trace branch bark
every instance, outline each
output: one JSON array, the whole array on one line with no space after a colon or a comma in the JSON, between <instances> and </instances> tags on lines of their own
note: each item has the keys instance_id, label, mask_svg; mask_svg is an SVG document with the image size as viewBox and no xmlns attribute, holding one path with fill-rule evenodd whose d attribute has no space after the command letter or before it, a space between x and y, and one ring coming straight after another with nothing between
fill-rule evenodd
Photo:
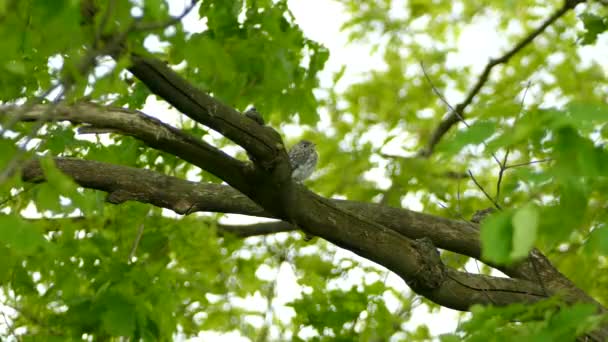
<instances>
[{"instance_id":1,"label":"branch bark","mask_svg":"<svg viewBox=\"0 0 608 342\"><path fill-rule=\"evenodd\" d=\"M87 102L81 102L71 105L60 104L52 105L35 105L26 111L14 106L0 107L0 115L7 117L11 120L17 119L21 121L44 121L48 122L57 121L68 121L77 125L84 124L80 131L86 132L97 131L109 131L137 138L149 146L177 156L190 163L215 174L221 173L227 182L239 188L246 188L249 184L247 180L249 170L246 163L235 159L216 148L150 116L138 111L114 107L107 107Z\"/></svg>"},{"instance_id":2,"label":"branch bark","mask_svg":"<svg viewBox=\"0 0 608 342\"><path fill-rule=\"evenodd\" d=\"M56 158L56 164L60 170L69 175L82 186L109 192L107 200L112 203L117 204L132 200L158 205L185 213L191 213L194 208L224 212L230 212L270 217L272 216L244 196L228 186L190 182L167 176L152 171L85 160L65 158ZM451 269L442 263L438 252L429 238L415 239L415 252L420 254L419 272L408 277L406 281L412 289L438 304L458 310L467 310L473 304L484 304L505 305L516 302L534 302L548 296L539 285L529 280L502 278L467 273ZM244 237L260 234L294 230L294 226L284 222L278 221L243 226L225 225L218 225L218 232L223 233L228 232ZM33 160L24 165L22 172L23 180L30 182L44 182L44 173L37 161Z\"/></svg>"},{"instance_id":3,"label":"branch bark","mask_svg":"<svg viewBox=\"0 0 608 342\"><path fill-rule=\"evenodd\" d=\"M160 174L154 171L70 158L56 158L57 167L84 187L108 192L107 202L118 204L131 200L148 203L184 214L200 211L231 213L271 218L275 218L270 212L266 211L246 196L226 185L196 183ZM520 293L513 300L522 300L521 293L526 293L526 299L541 298L554 293L564 294L573 301L595 302L569 282L565 282L544 256L532 253L540 271L534 269L529 262L508 268L495 266L507 274L524 281L519 291L509 287L515 283L498 283L487 279L447 269L437 260L431 263L431 270L439 267L444 272L423 270L416 275L408 277L408 282L415 290L442 305L463 310L466 305L446 294L446 288L462 295L465 287L485 292L483 302L492 304L505 303L504 293ZM427 237L432 245L480 259L480 251L477 226L471 223L446 219L402 209L392 208L375 204L340 200L330 200L335 205L349 211L355 211L369 220L375 221L403 236L418 241ZM44 175L38 161L31 161L23 166L22 177L27 182L40 182L44 180ZM257 227L264 231L288 231L296 228L285 221L261 225ZM433 290L421 285L433 280L418 280L429 272L444 280L442 285ZM418 243L428 248L423 249L426 258L433 254L433 247L428 249L429 243ZM545 291L538 283L539 276L549 291ZM486 292L497 292L488 299ZM479 298L475 295L472 300L476 303ZM253 232L244 226L243 231Z\"/></svg>"},{"instance_id":4,"label":"branch bark","mask_svg":"<svg viewBox=\"0 0 608 342\"><path fill-rule=\"evenodd\" d=\"M202 211L233 213L272 218L282 218L262 208L242 193L228 186L194 183L148 171L83 160L58 158L57 165L83 186L108 192L108 201L117 204L130 200L134 200L170 209L181 214ZM213 172L225 172L234 183L246 183L248 164L234 159L221 151L143 113L120 108L104 107L89 103L79 103L71 106L59 105L48 108L44 105L37 105L25 113L14 107L0 108L0 113L11 116L19 113L22 121L50 120L66 120L76 124L85 124L84 128L107 129L138 138L151 146L173 154ZM363 219L376 225L374 229L385 231L385 227L408 239L419 239L427 237L438 247L481 260L481 252L476 225L469 222L450 220L405 210L374 204L335 200L328 201L317 196L315 200L322 209L327 204L343 209L342 213L359 213L350 219ZM528 261L512 267L493 266L510 276L540 283L561 292L577 293L573 298L591 299L554 268L541 253L533 253ZM355 245L340 245L357 252L357 241L369 241L373 233L361 229L356 236L345 233L342 239L353 239ZM24 169L24 179L32 181L42 180L42 171L37 165L29 164ZM337 238L328 237L325 231L312 232L331 241ZM314 227L323 226L323 222L313 222ZM293 224L283 222L284 226L293 229ZM55 111L50 115L43 115L50 110ZM542 265L539 271L534 265ZM370 259L375 260L373 254Z\"/></svg>"}]
</instances>

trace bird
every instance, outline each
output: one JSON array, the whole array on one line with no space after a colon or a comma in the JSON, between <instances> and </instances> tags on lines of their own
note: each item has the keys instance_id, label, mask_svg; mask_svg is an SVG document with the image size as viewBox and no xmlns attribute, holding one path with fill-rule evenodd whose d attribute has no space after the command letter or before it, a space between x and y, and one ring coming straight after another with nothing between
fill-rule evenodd
<instances>
[{"instance_id":1,"label":"bird","mask_svg":"<svg viewBox=\"0 0 608 342\"><path fill-rule=\"evenodd\" d=\"M488 208L476 211L473 216L472 216L470 221L474 223L480 224L486 217L498 211L497 210L497 209L493 207Z\"/></svg>"},{"instance_id":2,"label":"bird","mask_svg":"<svg viewBox=\"0 0 608 342\"><path fill-rule=\"evenodd\" d=\"M318 155L316 151L315 144L307 140L302 140L291 148L288 153L289 159L292 169L292 179L296 182L300 183L311 176L317 164L318 159Z\"/></svg>"},{"instance_id":3,"label":"bird","mask_svg":"<svg viewBox=\"0 0 608 342\"><path fill-rule=\"evenodd\" d=\"M257 110L256 108L252 106L253 107L248 108L245 112L243 112L244 115L257 123L262 126L266 124L262 116Z\"/></svg>"},{"instance_id":4,"label":"bird","mask_svg":"<svg viewBox=\"0 0 608 342\"><path fill-rule=\"evenodd\" d=\"M296 182L300 183L311 176L311 175L315 169L318 159L318 155L315 148L315 144L307 140L302 140L291 148L288 153L289 159L292 169L292 179ZM304 232L304 241L310 241L314 236Z\"/></svg>"}]
</instances>

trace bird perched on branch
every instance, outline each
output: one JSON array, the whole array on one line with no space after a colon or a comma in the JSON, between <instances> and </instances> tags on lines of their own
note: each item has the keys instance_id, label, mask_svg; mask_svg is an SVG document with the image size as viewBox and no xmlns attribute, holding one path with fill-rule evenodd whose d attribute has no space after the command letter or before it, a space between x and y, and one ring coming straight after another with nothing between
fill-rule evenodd
<instances>
[{"instance_id":1,"label":"bird perched on branch","mask_svg":"<svg viewBox=\"0 0 608 342\"><path fill-rule=\"evenodd\" d=\"M288 154L291 166L292 166L292 179L299 183L308 178L313 172L316 166L318 159L318 155L315 148L315 144L306 140L302 140L291 148ZM310 241L313 237L313 236L305 232L304 233L304 241Z\"/></svg>"},{"instance_id":2,"label":"bird perched on branch","mask_svg":"<svg viewBox=\"0 0 608 342\"><path fill-rule=\"evenodd\" d=\"M486 217L498 211L497 210L497 209L493 207L488 208L476 211L473 216L472 216L470 221L474 223L480 224Z\"/></svg>"},{"instance_id":3,"label":"bird perched on branch","mask_svg":"<svg viewBox=\"0 0 608 342\"><path fill-rule=\"evenodd\" d=\"M257 110L255 107L250 107L244 112L243 113L244 115L254 121L260 125L265 125L265 122L262 116Z\"/></svg>"},{"instance_id":4,"label":"bird perched on branch","mask_svg":"<svg viewBox=\"0 0 608 342\"><path fill-rule=\"evenodd\" d=\"M313 172L316 166L318 159L318 155L315 149L315 144L306 140L302 140L291 148L288 154L291 166L292 166L292 179L299 183L308 178Z\"/></svg>"}]
</instances>

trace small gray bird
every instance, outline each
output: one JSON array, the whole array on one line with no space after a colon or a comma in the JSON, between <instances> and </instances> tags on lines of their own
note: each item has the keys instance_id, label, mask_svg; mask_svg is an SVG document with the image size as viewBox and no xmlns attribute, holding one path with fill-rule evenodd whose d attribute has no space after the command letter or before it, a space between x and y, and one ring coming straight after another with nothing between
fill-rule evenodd
<instances>
[{"instance_id":1,"label":"small gray bird","mask_svg":"<svg viewBox=\"0 0 608 342\"><path fill-rule=\"evenodd\" d=\"M493 207L488 208L476 211L471 218L471 222L479 224L488 216L498 211L497 210L497 209Z\"/></svg>"},{"instance_id":2,"label":"small gray bird","mask_svg":"<svg viewBox=\"0 0 608 342\"><path fill-rule=\"evenodd\" d=\"M291 166L292 166L292 179L299 183L308 178L314 172L318 159L318 155L315 149L315 144L306 140L302 140L291 148L288 153Z\"/></svg>"},{"instance_id":3,"label":"small gray bird","mask_svg":"<svg viewBox=\"0 0 608 342\"><path fill-rule=\"evenodd\" d=\"M257 110L255 107L250 107L250 108L246 110L246 111L242 113L247 117L251 119L260 125L265 125L265 122L262 116Z\"/></svg>"}]
</instances>

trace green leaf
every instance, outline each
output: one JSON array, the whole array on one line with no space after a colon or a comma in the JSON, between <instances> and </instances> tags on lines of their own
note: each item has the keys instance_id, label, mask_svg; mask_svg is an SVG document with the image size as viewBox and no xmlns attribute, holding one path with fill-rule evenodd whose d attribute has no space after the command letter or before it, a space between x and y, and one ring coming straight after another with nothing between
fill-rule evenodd
<instances>
[{"instance_id":1,"label":"green leaf","mask_svg":"<svg viewBox=\"0 0 608 342\"><path fill-rule=\"evenodd\" d=\"M53 186L47 183L42 183L35 191L35 201L38 211L43 212L47 210L54 212L60 212L62 207L60 200L60 194L58 190Z\"/></svg>"},{"instance_id":2,"label":"green leaf","mask_svg":"<svg viewBox=\"0 0 608 342\"><path fill-rule=\"evenodd\" d=\"M592 230L590 234L588 239L585 244L585 251L589 253L598 253L604 255L608 255L608 226L602 225Z\"/></svg>"},{"instance_id":3,"label":"green leaf","mask_svg":"<svg viewBox=\"0 0 608 342\"><path fill-rule=\"evenodd\" d=\"M106 299L104 303L108 308L102 315L102 320L103 326L107 332L114 336L132 336L135 330L135 316L136 312L134 308L134 304L129 302L121 296L113 295Z\"/></svg>"},{"instance_id":4,"label":"green leaf","mask_svg":"<svg viewBox=\"0 0 608 342\"><path fill-rule=\"evenodd\" d=\"M582 20L586 30L583 36L582 44L587 45L595 43L598 35L608 30L608 19L596 15L591 13L583 13L579 16Z\"/></svg>"},{"instance_id":5,"label":"green leaf","mask_svg":"<svg viewBox=\"0 0 608 342\"><path fill-rule=\"evenodd\" d=\"M14 60L7 62L5 65L5 69L10 72L17 75L25 75L27 71L26 68L25 64L21 61L15 60Z\"/></svg>"},{"instance_id":6,"label":"green leaf","mask_svg":"<svg viewBox=\"0 0 608 342\"><path fill-rule=\"evenodd\" d=\"M461 129L457 132L451 138L443 140L438 144L437 150L442 152L449 156L457 153L464 147L471 144L479 144L483 142L493 134L496 130L496 123L489 121L476 121L472 126Z\"/></svg>"},{"instance_id":7,"label":"green leaf","mask_svg":"<svg viewBox=\"0 0 608 342\"><path fill-rule=\"evenodd\" d=\"M443 334L439 336L439 340L442 342L458 342L462 341L462 337L458 335L454 334Z\"/></svg>"},{"instance_id":8,"label":"green leaf","mask_svg":"<svg viewBox=\"0 0 608 342\"><path fill-rule=\"evenodd\" d=\"M5 170L7 165L12 159L17 151L17 148L14 141L4 138L0 137L0 170Z\"/></svg>"},{"instance_id":9,"label":"green leaf","mask_svg":"<svg viewBox=\"0 0 608 342\"><path fill-rule=\"evenodd\" d=\"M528 205L514 212L512 219L513 233L513 245L510 257L513 260L525 258L533 247L535 242L539 224L539 216L538 209L533 205Z\"/></svg>"},{"instance_id":10,"label":"green leaf","mask_svg":"<svg viewBox=\"0 0 608 342\"><path fill-rule=\"evenodd\" d=\"M559 340L563 341L568 340L573 340L578 337L598 326L599 320L593 317L597 315L597 309L593 304L587 303L578 303L568 307L562 308L553 316L549 319L549 323L544 330L539 333L540 334L544 333L551 337L550 340L555 341Z\"/></svg>"},{"instance_id":11,"label":"green leaf","mask_svg":"<svg viewBox=\"0 0 608 342\"><path fill-rule=\"evenodd\" d=\"M35 224L31 223L16 215L0 215L0 241L16 253L23 255L33 255L40 247L44 247L48 243L44 238L43 234L39 228Z\"/></svg>"},{"instance_id":12,"label":"green leaf","mask_svg":"<svg viewBox=\"0 0 608 342\"><path fill-rule=\"evenodd\" d=\"M595 103L575 102L571 102L566 106L567 112L575 121L575 122L582 121L608 122L608 106L604 103Z\"/></svg>"},{"instance_id":13,"label":"green leaf","mask_svg":"<svg viewBox=\"0 0 608 342\"><path fill-rule=\"evenodd\" d=\"M482 246L482 257L486 260L501 264L509 263L512 254L513 236L512 213L507 211L495 214L488 217L482 221L480 235Z\"/></svg>"}]
</instances>

